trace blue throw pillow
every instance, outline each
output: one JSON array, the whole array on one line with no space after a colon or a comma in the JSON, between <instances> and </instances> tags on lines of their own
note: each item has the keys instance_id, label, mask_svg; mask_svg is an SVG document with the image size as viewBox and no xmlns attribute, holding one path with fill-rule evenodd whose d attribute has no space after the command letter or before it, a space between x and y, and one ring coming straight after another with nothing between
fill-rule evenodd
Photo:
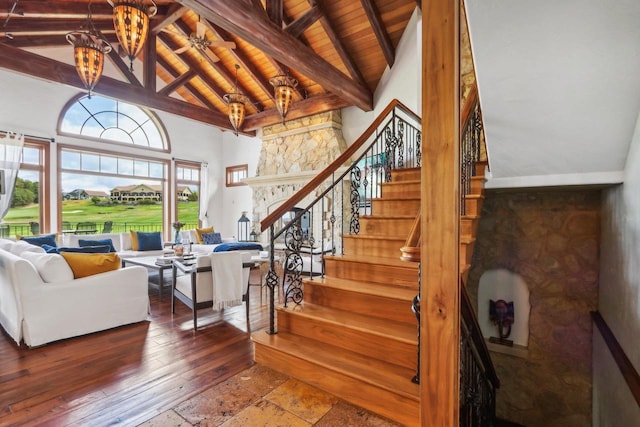
<instances>
[{"instance_id":1,"label":"blue throw pillow","mask_svg":"<svg viewBox=\"0 0 640 427\"><path fill-rule=\"evenodd\" d=\"M93 240L83 239L79 239L78 243L80 247L93 246L99 246L106 245L110 247L110 251L108 252L116 252L112 239L108 238L106 239L99 239Z\"/></svg>"},{"instance_id":2,"label":"blue throw pillow","mask_svg":"<svg viewBox=\"0 0 640 427\"><path fill-rule=\"evenodd\" d=\"M58 247L49 245L48 244L44 244L40 246L45 250L46 253L59 253L58 249L59 249Z\"/></svg>"},{"instance_id":3,"label":"blue throw pillow","mask_svg":"<svg viewBox=\"0 0 640 427\"><path fill-rule=\"evenodd\" d=\"M203 241L203 243L207 245L216 244L221 244L222 242L221 233L217 232L213 232L211 233L205 233L201 234Z\"/></svg>"},{"instance_id":4,"label":"blue throw pillow","mask_svg":"<svg viewBox=\"0 0 640 427\"><path fill-rule=\"evenodd\" d=\"M111 249L109 245L93 245L95 246L73 247L62 247L58 248L58 253L64 252L83 253L110 253Z\"/></svg>"},{"instance_id":5,"label":"blue throw pillow","mask_svg":"<svg viewBox=\"0 0 640 427\"><path fill-rule=\"evenodd\" d=\"M51 235L46 235L26 237L22 237L21 240L33 245L42 247L42 245L47 245L57 247L56 236L55 234L49 234Z\"/></svg>"},{"instance_id":6,"label":"blue throw pillow","mask_svg":"<svg viewBox=\"0 0 640 427\"><path fill-rule=\"evenodd\" d=\"M160 232L137 232L138 242L138 251L146 251L161 250L163 249L162 242L162 237Z\"/></svg>"}]
</instances>

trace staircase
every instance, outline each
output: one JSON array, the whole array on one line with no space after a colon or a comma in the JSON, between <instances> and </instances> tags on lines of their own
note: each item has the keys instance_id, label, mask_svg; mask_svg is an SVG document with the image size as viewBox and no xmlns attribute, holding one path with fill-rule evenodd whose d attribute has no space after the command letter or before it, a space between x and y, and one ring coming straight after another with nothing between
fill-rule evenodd
<instances>
[{"instance_id":1,"label":"staircase","mask_svg":"<svg viewBox=\"0 0 640 427\"><path fill-rule=\"evenodd\" d=\"M418 212L420 201L420 168L392 171L392 182L382 184L381 197L372 201L372 215L360 217L360 234L344 235L344 255L325 256L325 277L304 280L304 304L277 308L278 334L270 335L263 331L253 334L256 362L286 373L357 405L406 425L417 425L419 418L419 404L418 385L410 381L416 373L417 359L417 321L411 310L412 300L418 292L418 264L400 261L399 248L403 246Z\"/></svg>"},{"instance_id":2,"label":"staircase","mask_svg":"<svg viewBox=\"0 0 640 427\"><path fill-rule=\"evenodd\" d=\"M418 292L418 264L400 261L400 251L413 225L420 206L420 168L393 170L391 182L382 184L381 197L372 200L372 215L360 217L360 234L344 235L344 255L325 256L326 273L323 278L305 279L303 283L305 299L303 304L277 308L278 334L270 335L263 331L253 334L256 362L286 373L357 405L405 425L418 425L419 415L418 385L410 380L416 374L418 342L416 318L411 310L412 300ZM479 173L471 178L471 193L465 197L465 213L460 220L460 270L464 282L469 271L483 199L485 162L479 162L476 169Z\"/></svg>"}]
</instances>

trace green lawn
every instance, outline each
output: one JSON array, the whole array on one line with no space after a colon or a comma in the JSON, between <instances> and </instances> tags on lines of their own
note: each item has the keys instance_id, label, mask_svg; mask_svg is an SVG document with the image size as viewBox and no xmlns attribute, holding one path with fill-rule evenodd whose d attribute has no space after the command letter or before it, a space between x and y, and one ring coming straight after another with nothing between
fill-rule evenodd
<instances>
[{"instance_id":1,"label":"green lawn","mask_svg":"<svg viewBox=\"0 0 640 427\"><path fill-rule=\"evenodd\" d=\"M75 224L79 222L95 222L100 230L104 221L114 221L114 231L124 231L128 229L162 229L162 208L161 204L153 205L127 205L99 206L95 205L89 200L70 200L62 202L62 221L67 221L71 223L71 227L75 229ZM11 208L3 220L3 224L26 225L31 221L38 222L38 205L30 205L25 207ZM178 215L181 222L187 224L187 228L194 228L198 222L198 201L178 203Z\"/></svg>"}]
</instances>

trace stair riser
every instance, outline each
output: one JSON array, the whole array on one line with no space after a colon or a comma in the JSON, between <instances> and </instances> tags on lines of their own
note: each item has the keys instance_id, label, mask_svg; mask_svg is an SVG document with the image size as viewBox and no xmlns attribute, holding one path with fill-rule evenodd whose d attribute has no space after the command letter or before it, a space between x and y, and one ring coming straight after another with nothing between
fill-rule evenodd
<instances>
[{"instance_id":1,"label":"stair riser","mask_svg":"<svg viewBox=\"0 0 640 427\"><path fill-rule=\"evenodd\" d=\"M324 322L320 319L313 319L301 316L294 312L283 310L278 310L278 328L280 332L285 331L331 345L344 348L351 351L408 368L415 368L417 363L417 326L416 330L416 343L411 344L394 339L394 337L374 335L365 331L351 329L345 326Z\"/></svg>"},{"instance_id":2,"label":"stair riser","mask_svg":"<svg viewBox=\"0 0 640 427\"><path fill-rule=\"evenodd\" d=\"M383 198L420 198L421 190L420 186L420 182L401 182L397 183L388 183L382 184L382 189L381 194Z\"/></svg>"},{"instance_id":3,"label":"stair riser","mask_svg":"<svg viewBox=\"0 0 640 427\"><path fill-rule=\"evenodd\" d=\"M471 264L474 248L475 245L473 241L472 243L461 243L460 246L460 262L463 264Z\"/></svg>"},{"instance_id":4,"label":"stair riser","mask_svg":"<svg viewBox=\"0 0 640 427\"><path fill-rule=\"evenodd\" d=\"M374 199L372 202L372 210L374 214L382 216L387 215L391 216L396 215L403 215L416 216L420 206L420 199L400 200L394 200Z\"/></svg>"},{"instance_id":5,"label":"stair riser","mask_svg":"<svg viewBox=\"0 0 640 427\"><path fill-rule=\"evenodd\" d=\"M305 300L311 303L385 319L395 320L406 323L413 324L417 324L417 321L411 309L411 301L395 299L345 290L337 289L313 284L313 282L305 281L304 286L304 296Z\"/></svg>"},{"instance_id":6,"label":"stair riser","mask_svg":"<svg viewBox=\"0 0 640 427\"><path fill-rule=\"evenodd\" d=\"M406 268L365 263L351 262L346 262L339 259L335 259L328 257L325 260L325 268L327 276L345 279L385 284L391 284L414 289L417 291L418 275L416 268Z\"/></svg>"},{"instance_id":7,"label":"stair riser","mask_svg":"<svg viewBox=\"0 0 640 427\"><path fill-rule=\"evenodd\" d=\"M317 387L340 398L408 426L419 426L419 404L417 400L410 399L387 390L335 371L324 366L281 352L276 349L256 343L255 350L255 358L256 362L270 367L285 374Z\"/></svg>"},{"instance_id":8,"label":"stair riser","mask_svg":"<svg viewBox=\"0 0 640 427\"><path fill-rule=\"evenodd\" d=\"M470 194L474 194L481 195L484 193L484 186L485 178L483 177L472 177L471 180L471 187Z\"/></svg>"},{"instance_id":9,"label":"stair riser","mask_svg":"<svg viewBox=\"0 0 640 427\"><path fill-rule=\"evenodd\" d=\"M399 258L401 255L400 248L405 245L405 241L396 239L384 239L386 238L374 239L360 238L352 236L344 236L343 243L344 253L346 254L383 257L392 258Z\"/></svg>"},{"instance_id":10,"label":"stair riser","mask_svg":"<svg viewBox=\"0 0 640 427\"><path fill-rule=\"evenodd\" d=\"M465 215L474 216L479 216L481 213L483 202L483 198L465 198Z\"/></svg>"},{"instance_id":11,"label":"stair riser","mask_svg":"<svg viewBox=\"0 0 640 427\"><path fill-rule=\"evenodd\" d=\"M464 236L470 238L476 236L479 223L479 219L470 219L464 218L460 220L460 236Z\"/></svg>"},{"instance_id":12,"label":"stair riser","mask_svg":"<svg viewBox=\"0 0 640 427\"><path fill-rule=\"evenodd\" d=\"M415 222L415 218L408 217L406 218L390 218L368 217L360 217L360 233L364 235L373 236L390 236L388 235L399 236L408 235L410 232L414 222Z\"/></svg>"},{"instance_id":13,"label":"stair riser","mask_svg":"<svg viewBox=\"0 0 640 427\"><path fill-rule=\"evenodd\" d=\"M413 168L411 169L396 169L391 171L391 182L408 181L417 181L421 180L421 168Z\"/></svg>"}]
</instances>

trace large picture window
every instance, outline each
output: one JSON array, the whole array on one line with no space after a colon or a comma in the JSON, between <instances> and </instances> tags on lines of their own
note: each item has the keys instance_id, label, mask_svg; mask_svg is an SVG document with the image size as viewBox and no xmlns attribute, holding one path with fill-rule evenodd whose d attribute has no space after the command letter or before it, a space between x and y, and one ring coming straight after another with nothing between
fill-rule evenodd
<instances>
[{"instance_id":1,"label":"large picture window","mask_svg":"<svg viewBox=\"0 0 640 427\"><path fill-rule=\"evenodd\" d=\"M73 100L63 110L59 126L59 132L63 134L82 136L86 138L134 145L157 150L169 151L168 145L163 128L153 114L137 106L97 95L90 97L85 95Z\"/></svg>"},{"instance_id":2,"label":"large picture window","mask_svg":"<svg viewBox=\"0 0 640 427\"><path fill-rule=\"evenodd\" d=\"M176 196L176 200L177 210L176 217L178 221L184 224L184 229L190 229L197 228L199 224L198 215L199 217L199 205L200 199L199 195L200 183L200 164L185 162L176 162L175 166Z\"/></svg>"}]
</instances>

